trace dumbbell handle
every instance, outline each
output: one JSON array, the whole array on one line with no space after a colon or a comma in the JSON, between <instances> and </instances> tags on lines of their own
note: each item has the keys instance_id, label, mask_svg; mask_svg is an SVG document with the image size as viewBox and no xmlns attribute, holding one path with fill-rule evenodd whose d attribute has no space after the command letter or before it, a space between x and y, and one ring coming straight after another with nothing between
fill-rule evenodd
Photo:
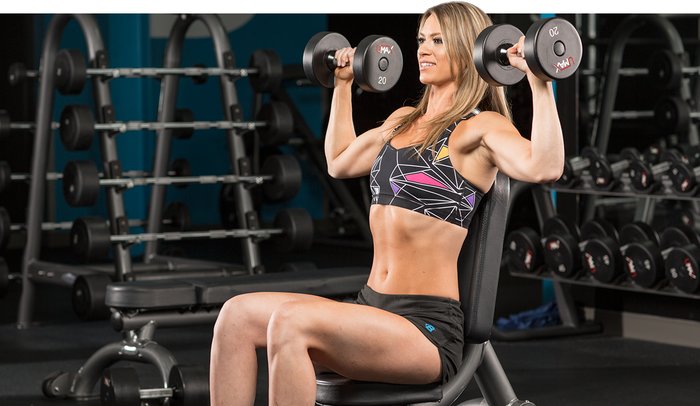
<instances>
[{"instance_id":1,"label":"dumbbell handle","mask_svg":"<svg viewBox=\"0 0 700 406\"><path fill-rule=\"evenodd\" d=\"M148 233L128 235L111 235L109 240L113 243L137 244L142 242L159 240L174 241L186 239L209 239L238 238L253 237L268 238L273 235L286 233L281 229L266 229L256 230L234 229L232 230L219 230L183 232L153 233Z\"/></svg>"},{"instance_id":2,"label":"dumbbell handle","mask_svg":"<svg viewBox=\"0 0 700 406\"><path fill-rule=\"evenodd\" d=\"M169 398L173 397L175 392L173 388L154 388L150 389L139 389L139 396L141 400L146 399L154 399Z\"/></svg>"},{"instance_id":3,"label":"dumbbell handle","mask_svg":"<svg viewBox=\"0 0 700 406\"><path fill-rule=\"evenodd\" d=\"M152 122L129 121L125 122L103 123L96 123L93 128L97 131L107 131L122 132L144 130L149 130L153 131L167 129L237 129L254 130L261 127L266 127L270 124L262 121L246 122L218 121L205 121L183 122Z\"/></svg>"},{"instance_id":4,"label":"dumbbell handle","mask_svg":"<svg viewBox=\"0 0 700 406\"><path fill-rule=\"evenodd\" d=\"M41 223L41 231L51 231L70 230L74 222L56 222L54 223ZM147 225L146 221L138 219L130 219L128 222L129 227L141 227ZM10 231L17 232L15 231L20 231L26 228L26 225L22 224L12 224L10 227ZM162 222L163 225L169 225L175 223L170 219L163 219ZM108 220L105 224L109 224Z\"/></svg>"},{"instance_id":5,"label":"dumbbell handle","mask_svg":"<svg viewBox=\"0 0 700 406\"><path fill-rule=\"evenodd\" d=\"M201 184L232 183L238 183L261 184L267 181L274 180L274 176L270 175L244 176L232 175L208 175L204 176L161 177L141 178L103 179L98 183L103 186L114 186L126 188L131 188L136 186L153 185L161 185L184 184L196 183Z\"/></svg>"},{"instance_id":6,"label":"dumbbell handle","mask_svg":"<svg viewBox=\"0 0 700 406\"><path fill-rule=\"evenodd\" d=\"M569 161L572 169L574 173L577 173L583 169L584 169L590 166L591 162L591 160L587 158L578 157L574 157Z\"/></svg>"}]
</instances>

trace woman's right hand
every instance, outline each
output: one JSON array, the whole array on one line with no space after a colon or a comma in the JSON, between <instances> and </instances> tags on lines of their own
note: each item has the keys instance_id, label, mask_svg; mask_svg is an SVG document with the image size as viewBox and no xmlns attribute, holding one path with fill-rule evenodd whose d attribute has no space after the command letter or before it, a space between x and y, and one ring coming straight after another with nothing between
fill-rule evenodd
<instances>
[{"instance_id":1,"label":"woman's right hand","mask_svg":"<svg viewBox=\"0 0 700 406\"><path fill-rule=\"evenodd\" d=\"M347 47L336 50L335 56L336 60L337 67L335 70L336 83L339 81L351 82L354 77L352 67L352 63L354 56L356 48Z\"/></svg>"}]
</instances>

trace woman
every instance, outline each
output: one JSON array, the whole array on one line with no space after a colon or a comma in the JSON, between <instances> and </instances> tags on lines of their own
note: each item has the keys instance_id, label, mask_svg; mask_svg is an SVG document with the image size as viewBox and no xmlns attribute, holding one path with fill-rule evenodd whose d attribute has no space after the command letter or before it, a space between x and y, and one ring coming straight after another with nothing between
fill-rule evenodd
<instances>
[{"instance_id":1,"label":"woman","mask_svg":"<svg viewBox=\"0 0 700 406\"><path fill-rule=\"evenodd\" d=\"M484 13L473 5L459 2L442 4L428 10L419 22L417 59L425 92L416 107L401 107L389 116L382 125L356 137L351 110L352 59L355 49L347 48L336 51L338 65L325 146L329 174L337 179L370 175L373 198L370 213L370 225L374 242L374 256L370 276L356 303L344 303L308 295L284 293L258 293L236 296L225 304L216 323L211 358L211 396L213 405L253 405L257 373L256 348L267 347L269 370L269 401L271 405L314 405L317 372L329 370L354 380L417 384L446 381L455 374L461 360L463 341L463 315L459 306L457 259L468 230L471 214L500 171L515 179L530 182L548 182L558 179L563 169L564 155L563 139L551 84L532 75L523 57L523 38L507 52L511 65L527 73L533 96L533 117L531 142L521 136L512 124L503 89L489 86L477 74L471 54L476 36L492 22Z\"/></svg>"}]
</instances>

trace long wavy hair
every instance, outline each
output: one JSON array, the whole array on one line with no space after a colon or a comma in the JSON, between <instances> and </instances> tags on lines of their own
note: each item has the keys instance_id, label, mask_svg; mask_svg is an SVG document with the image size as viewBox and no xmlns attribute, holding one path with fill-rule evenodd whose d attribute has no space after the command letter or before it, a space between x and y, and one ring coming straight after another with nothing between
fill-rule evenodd
<instances>
[{"instance_id":1,"label":"long wavy hair","mask_svg":"<svg viewBox=\"0 0 700 406\"><path fill-rule=\"evenodd\" d=\"M420 146L419 153L421 154L432 145L434 150L438 138L446 128L476 108L485 111L495 111L512 120L509 106L502 87L491 86L480 77L473 62L473 50L476 38L481 31L492 24L490 17L476 6L465 2L449 2L434 6L426 11L420 19L418 33L429 16L435 15L441 27L443 41L446 47L452 73L458 85L453 104L449 110L427 122L424 127L428 134ZM422 95L414 111L400 119L389 139L406 131L422 116L427 112L431 91L431 84L424 86Z\"/></svg>"}]
</instances>

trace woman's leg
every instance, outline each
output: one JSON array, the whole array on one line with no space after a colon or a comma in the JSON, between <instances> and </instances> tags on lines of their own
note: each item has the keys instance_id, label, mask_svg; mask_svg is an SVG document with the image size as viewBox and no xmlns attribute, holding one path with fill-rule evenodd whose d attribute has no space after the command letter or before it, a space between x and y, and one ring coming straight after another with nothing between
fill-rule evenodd
<instances>
[{"instance_id":1,"label":"woman's leg","mask_svg":"<svg viewBox=\"0 0 700 406\"><path fill-rule=\"evenodd\" d=\"M425 384L437 381L441 378L441 365L438 350L410 321L398 315L373 307L332 301L321 303L305 301L294 301L278 305L270 318L267 333L267 347L270 378L269 383L269 405L309 406L315 403L316 387L314 363L354 380L379 381L391 383Z\"/></svg>"},{"instance_id":2,"label":"woman's leg","mask_svg":"<svg viewBox=\"0 0 700 406\"><path fill-rule=\"evenodd\" d=\"M210 370L211 406L230 405L253 405L256 391L257 366L256 349L266 347L268 324L271 316L280 304L304 301L309 303L334 302L329 299L310 295L273 292L261 292L236 296L226 302L219 313L214 329L214 335L211 349Z\"/></svg>"}]
</instances>

